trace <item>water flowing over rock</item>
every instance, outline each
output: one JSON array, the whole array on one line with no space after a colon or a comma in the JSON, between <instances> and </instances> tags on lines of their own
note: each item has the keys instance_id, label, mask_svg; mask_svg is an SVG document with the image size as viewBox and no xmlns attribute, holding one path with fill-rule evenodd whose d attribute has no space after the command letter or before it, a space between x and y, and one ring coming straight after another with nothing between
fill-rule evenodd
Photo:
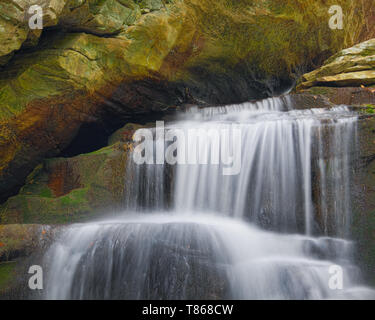
<instances>
[{"instance_id":1,"label":"water flowing over rock","mask_svg":"<svg viewBox=\"0 0 375 320\"><path fill-rule=\"evenodd\" d=\"M191 216L154 215L73 226L63 234L61 241L52 246L46 258L50 272L47 278L46 297L52 299L239 299L295 299L362 298L371 297L374 293L365 287L355 286L357 270L349 261L351 245L348 241L321 238L317 239L301 236L286 236L265 232L237 221L219 217L196 214ZM333 265L334 261L344 267L345 291L336 291L329 288L329 268Z\"/></svg>"},{"instance_id":2,"label":"water flowing over rock","mask_svg":"<svg viewBox=\"0 0 375 320\"><path fill-rule=\"evenodd\" d=\"M298 72L317 64L339 50L374 36L373 13L373 1L337 0L335 4L341 5L344 11L345 29L337 31L329 28L329 4L322 0L306 1L189 0L164 1L102 0L72 0L50 1L35 0L31 1L1 1L0 14L0 40L3 45L0 50L1 75L0 80L0 201L4 201L10 196L16 194L34 168L46 157L56 156L70 144L83 124L122 120L124 123L131 115L163 110L185 103L236 103L275 94L292 85ZM30 4L42 4L44 30L32 30L28 27L27 10Z\"/></svg>"},{"instance_id":3,"label":"water flowing over rock","mask_svg":"<svg viewBox=\"0 0 375 320\"><path fill-rule=\"evenodd\" d=\"M345 226L350 226L350 204L341 199L350 199L350 166L351 158L355 152L355 143L349 143L356 140L356 125L357 115L344 106L339 106L327 109L317 108L302 110L295 110L293 98L287 96L280 98L272 98L254 103L188 110L184 116L190 120L173 122L166 129L181 128L187 135L191 128L202 129L207 133L211 130L229 129L233 123L238 123L241 131L241 169L240 174L226 176L222 174L225 164L210 165L210 153L220 144L214 139L207 139L206 143L198 146L204 158L203 165L177 165L177 168L167 165L137 165L130 156L127 181L133 181L127 194L126 202L131 209L162 209L168 206L179 211L206 210L248 219L267 228L292 232L305 230L309 234L313 232L321 233L330 229L333 234L342 236L346 235ZM314 208L313 200L318 201L322 202ZM186 152L192 149L186 145ZM166 183L174 177L173 183ZM197 142L191 138L191 144ZM233 150L233 144L228 149Z\"/></svg>"},{"instance_id":4,"label":"water flowing over rock","mask_svg":"<svg viewBox=\"0 0 375 320\"><path fill-rule=\"evenodd\" d=\"M180 129L182 133L194 128L223 130L235 126L241 129L240 141L221 136L233 152L233 144L241 142L241 170L239 175L223 176L223 163L214 164L161 164L138 165L129 157L126 193L126 215L87 224L79 224L67 227L47 253L43 262L48 272L48 287L45 293L46 299L157 299L161 298L186 299L193 298L216 299L220 298L255 299L361 299L374 298L375 291L363 285L360 269L354 264L351 236L350 162L356 157L355 147L357 115L345 106L302 110L296 107L289 96L256 102L213 108L190 108L176 119L167 123L163 131ZM332 269L338 267L343 273L343 290L334 290L330 281ZM214 153L199 145L200 160L207 163ZM157 146L161 139L152 144L152 163L157 163ZM204 140L206 147L212 147L213 140ZM151 134L158 135L157 128Z\"/></svg>"}]
</instances>

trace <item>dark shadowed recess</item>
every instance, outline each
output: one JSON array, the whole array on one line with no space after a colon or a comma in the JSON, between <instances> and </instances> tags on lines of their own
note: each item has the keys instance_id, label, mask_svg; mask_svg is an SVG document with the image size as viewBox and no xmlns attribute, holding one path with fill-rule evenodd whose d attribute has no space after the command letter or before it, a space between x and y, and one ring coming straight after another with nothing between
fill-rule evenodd
<instances>
[{"instance_id":1,"label":"dark shadowed recess","mask_svg":"<svg viewBox=\"0 0 375 320\"><path fill-rule=\"evenodd\" d=\"M186 104L205 106L232 104L265 98L283 93L294 85L293 79L266 79L260 80L246 68L238 67L224 75L213 75L204 70L198 68L190 71L192 75L191 80L188 84L184 83L173 83L156 79L149 79L121 84L109 99L105 100L105 106L100 108L101 114L98 121L94 123L87 123L82 125L75 138L68 147L63 150L59 156L64 157L70 157L85 153L92 152L106 146L109 136L128 123L144 124L164 119L174 114L181 107Z\"/></svg>"},{"instance_id":2,"label":"dark shadowed recess","mask_svg":"<svg viewBox=\"0 0 375 320\"><path fill-rule=\"evenodd\" d=\"M73 140L58 156L67 158L76 156L80 154L89 153L107 146L109 136L122 127L127 123L143 123L152 122L162 118L166 115L161 112L154 112L142 117L138 116L129 117L125 123L123 118L114 116L104 119L99 122L89 123L84 123L80 128L76 136Z\"/></svg>"}]
</instances>

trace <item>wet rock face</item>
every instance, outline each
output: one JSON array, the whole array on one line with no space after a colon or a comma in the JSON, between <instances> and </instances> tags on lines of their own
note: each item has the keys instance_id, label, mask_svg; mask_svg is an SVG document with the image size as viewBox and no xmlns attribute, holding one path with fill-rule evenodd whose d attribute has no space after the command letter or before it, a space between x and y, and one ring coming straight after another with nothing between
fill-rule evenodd
<instances>
[{"instance_id":1,"label":"wet rock face","mask_svg":"<svg viewBox=\"0 0 375 320\"><path fill-rule=\"evenodd\" d=\"M188 223L184 224L174 223L161 224L149 223L138 223L110 224L100 226L83 226L84 230L76 229L74 226L68 229L46 254L43 264L47 271L45 296L54 299L158 299L222 299L229 298L229 287L225 268L227 261L218 252L220 244L212 240L214 236L202 225ZM65 275L61 286L56 286L56 270L64 260L72 268L72 272ZM55 254L55 249L63 246L67 236L71 239L79 239L75 247L65 247L67 252L58 258ZM71 265L70 254L77 254L77 264ZM53 274L49 275L47 270L53 270Z\"/></svg>"},{"instance_id":2,"label":"wet rock face","mask_svg":"<svg viewBox=\"0 0 375 320\"><path fill-rule=\"evenodd\" d=\"M9 43L0 54L1 61L8 61L10 56L15 56L2 68L0 82L0 191L2 201L17 192L26 177L44 157L57 155L69 145L83 123L100 121L106 116L128 119L132 114L153 111L162 111L185 102L200 103L233 103L266 96L278 88L290 86L294 68L311 64L370 35L373 30L370 17L373 9L370 0L359 3L347 0L338 1L344 11L354 13L349 23L357 24L355 28L347 28L342 32L333 32L328 26L329 15L326 1L302 1L298 4L275 0L265 2L196 0L173 1L114 1L79 1L67 0L63 1L43 1L45 29L41 35L30 32L23 19L27 2L21 2L16 6L12 1L2 6L0 12L11 20L13 27L9 29L7 20L0 19L7 31L0 36L9 38L9 30L12 30Z\"/></svg>"},{"instance_id":3,"label":"wet rock face","mask_svg":"<svg viewBox=\"0 0 375 320\"><path fill-rule=\"evenodd\" d=\"M374 251L375 243L375 158L375 117L371 116L359 121L360 160L355 167L355 175L353 193L355 202L353 208L354 212L353 231L353 235L358 242L357 257L361 263L368 279L371 283L375 284L375 255Z\"/></svg>"},{"instance_id":4,"label":"wet rock face","mask_svg":"<svg viewBox=\"0 0 375 320\"><path fill-rule=\"evenodd\" d=\"M371 87L312 87L312 88L300 90L300 92L313 95L317 97L324 98L329 102L338 105L342 104L352 106L371 105L375 105L375 88Z\"/></svg>"}]
</instances>

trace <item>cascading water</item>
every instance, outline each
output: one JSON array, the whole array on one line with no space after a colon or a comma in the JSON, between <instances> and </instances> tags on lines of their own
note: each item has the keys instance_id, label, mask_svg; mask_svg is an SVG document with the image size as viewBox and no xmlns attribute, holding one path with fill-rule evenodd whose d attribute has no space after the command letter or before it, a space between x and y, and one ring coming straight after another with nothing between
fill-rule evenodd
<instances>
[{"instance_id":1,"label":"cascading water","mask_svg":"<svg viewBox=\"0 0 375 320\"><path fill-rule=\"evenodd\" d=\"M343 106L327 109L296 109L287 96L238 105L200 109L191 108L165 127L165 131L174 132L178 129L186 139L178 144L177 153L171 153L178 164L136 164L131 157L127 168L126 213L121 218L67 227L45 256L48 273L46 298L59 299L284 299L374 298L374 291L361 285L360 270L352 263L353 244L350 240L350 181L351 177L350 164L355 154L356 115ZM338 265L342 272L343 290L332 287L332 273ZM199 129L201 133L230 133L217 135L203 135L203 140L188 139L190 129ZM224 159L233 159L232 166L241 166L228 175L228 162L212 160L219 154ZM156 142L152 144L152 163L157 163ZM199 162L190 161L190 156L195 149ZM177 141L172 139L163 148L168 149ZM233 134L232 128L239 129L240 135ZM233 160L239 152L241 161Z\"/></svg>"},{"instance_id":2,"label":"cascading water","mask_svg":"<svg viewBox=\"0 0 375 320\"><path fill-rule=\"evenodd\" d=\"M183 131L185 137L189 137L189 130L203 130L203 140L186 139L185 154L198 147L198 154L203 155L203 161L191 164L179 164L174 167L167 165L138 165L130 158L128 180L132 182L126 195L128 208L132 210L162 210L169 207L179 214L196 210L214 212L247 220L267 229L284 232L303 232L307 234L330 235L344 237L348 236L350 212L350 163L352 155L356 153L355 147L357 116L343 105L328 109L320 109L294 110L292 102L286 97L269 99L255 103L202 109L194 108L188 110L179 121L168 124L167 129L171 130L178 128ZM237 148L232 145L236 140L228 139L227 152L241 151L241 170L239 174L223 175L224 165L219 162L213 165L210 159L217 136L208 134L231 129L234 123L241 132L241 145ZM172 185L167 186L166 182L172 180ZM318 176L321 186L316 182ZM324 216L323 220L319 218L320 214Z\"/></svg>"}]
</instances>

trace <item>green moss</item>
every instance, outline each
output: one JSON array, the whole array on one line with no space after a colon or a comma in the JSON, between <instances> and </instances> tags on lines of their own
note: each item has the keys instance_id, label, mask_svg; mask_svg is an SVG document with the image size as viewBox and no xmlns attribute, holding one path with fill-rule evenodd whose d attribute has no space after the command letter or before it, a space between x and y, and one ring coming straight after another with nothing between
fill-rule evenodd
<instances>
[{"instance_id":1,"label":"green moss","mask_svg":"<svg viewBox=\"0 0 375 320\"><path fill-rule=\"evenodd\" d=\"M72 191L67 195L60 197L59 200L62 206L64 207L78 206L83 204L83 203L88 200L86 198L88 189L76 189Z\"/></svg>"},{"instance_id":2,"label":"green moss","mask_svg":"<svg viewBox=\"0 0 375 320\"><path fill-rule=\"evenodd\" d=\"M0 263L0 292L6 290L9 285L10 285L11 281L14 276L14 270L16 266L16 263L14 262L9 262L5 263Z\"/></svg>"},{"instance_id":3,"label":"green moss","mask_svg":"<svg viewBox=\"0 0 375 320\"><path fill-rule=\"evenodd\" d=\"M52 192L48 187L44 187L39 194L40 197L50 198L53 197Z\"/></svg>"},{"instance_id":4,"label":"green moss","mask_svg":"<svg viewBox=\"0 0 375 320\"><path fill-rule=\"evenodd\" d=\"M375 55L375 49L367 48L363 50L358 54L361 56L368 57L366 56L371 56Z\"/></svg>"},{"instance_id":5,"label":"green moss","mask_svg":"<svg viewBox=\"0 0 375 320\"><path fill-rule=\"evenodd\" d=\"M334 90L328 87L314 87L309 89L308 88L307 92L312 94L315 95L320 95L329 96L332 92L333 94Z\"/></svg>"},{"instance_id":6,"label":"green moss","mask_svg":"<svg viewBox=\"0 0 375 320\"><path fill-rule=\"evenodd\" d=\"M26 197L27 208L24 212L23 218L25 223L59 224L78 221L81 219L89 217L94 211L90 205L87 198L88 188L84 188L82 189L78 189L72 190L69 194L56 198L43 198L30 196Z\"/></svg>"},{"instance_id":7,"label":"green moss","mask_svg":"<svg viewBox=\"0 0 375 320\"><path fill-rule=\"evenodd\" d=\"M162 8L164 5L163 0L135 0L135 4L136 2L140 7L142 9L158 10Z\"/></svg>"},{"instance_id":8,"label":"green moss","mask_svg":"<svg viewBox=\"0 0 375 320\"><path fill-rule=\"evenodd\" d=\"M113 146L108 146L103 148L102 148L98 150L85 154L81 155L83 156L98 155L108 155L112 153L113 151Z\"/></svg>"},{"instance_id":9,"label":"green moss","mask_svg":"<svg viewBox=\"0 0 375 320\"><path fill-rule=\"evenodd\" d=\"M50 188L45 184L43 180L32 180L31 182L27 184L21 189L21 193L25 195L31 195L39 197L49 198L53 198L54 196Z\"/></svg>"},{"instance_id":10,"label":"green moss","mask_svg":"<svg viewBox=\"0 0 375 320\"><path fill-rule=\"evenodd\" d=\"M0 206L0 223L25 223L60 224L85 220L96 214L100 209L116 207L123 199L125 168L128 150L123 143L119 142L93 152L70 158L53 158L47 159L30 174L25 185L17 196L9 198L7 202ZM67 192L57 197L56 193Z\"/></svg>"},{"instance_id":11,"label":"green moss","mask_svg":"<svg viewBox=\"0 0 375 320\"><path fill-rule=\"evenodd\" d=\"M364 110L365 113L370 114L375 114L375 105L369 104L364 105L365 109Z\"/></svg>"}]
</instances>

